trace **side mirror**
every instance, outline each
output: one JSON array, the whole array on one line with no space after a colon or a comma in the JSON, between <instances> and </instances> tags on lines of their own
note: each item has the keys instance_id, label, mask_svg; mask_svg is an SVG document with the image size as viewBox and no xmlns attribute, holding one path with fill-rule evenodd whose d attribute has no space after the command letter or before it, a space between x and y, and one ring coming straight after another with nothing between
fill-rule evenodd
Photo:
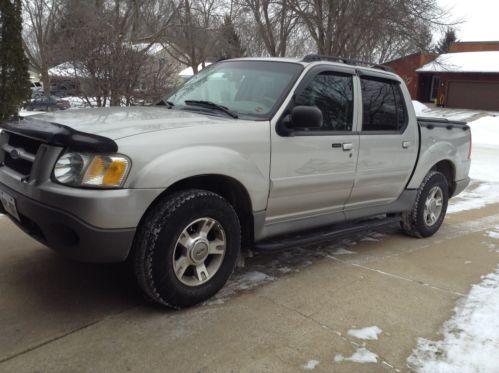
<instances>
[{"instance_id":1,"label":"side mirror","mask_svg":"<svg viewBox=\"0 0 499 373\"><path fill-rule=\"evenodd\" d=\"M295 106L291 112L291 120L286 124L288 128L293 129L316 128L320 128L323 123L323 118L322 111L318 108L314 106Z\"/></svg>"}]
</instances>

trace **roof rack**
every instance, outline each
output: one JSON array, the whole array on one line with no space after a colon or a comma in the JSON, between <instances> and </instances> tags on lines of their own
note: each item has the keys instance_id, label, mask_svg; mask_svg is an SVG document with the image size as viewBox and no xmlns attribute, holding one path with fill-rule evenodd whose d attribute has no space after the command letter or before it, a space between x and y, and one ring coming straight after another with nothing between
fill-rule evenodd
<instances>
[{"instance_id":1,"label":"roof rack","mask_svg":"<svg viewBox=\"0 0 499 373\"><path fill-rule=\"evenodd\" d=\"M374 64L370 62L346 58L331 56L322 55L314 54L308 54L300 61L304 62L327 61L341 63L354 66L361 66L373 68L385 71L394 73L393 69L387 66L379 64Z\"/></svg>"}]
</instances>

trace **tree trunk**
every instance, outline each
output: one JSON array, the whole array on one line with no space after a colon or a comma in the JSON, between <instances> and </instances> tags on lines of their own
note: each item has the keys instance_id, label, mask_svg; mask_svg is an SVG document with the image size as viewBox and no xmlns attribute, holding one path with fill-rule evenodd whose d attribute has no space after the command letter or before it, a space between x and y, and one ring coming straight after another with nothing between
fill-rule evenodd
<instances>
[{"instance_id":1,"label":"tree trunk","mask_svg":"<svg viewBox=\"0 0 499 373\"><path fill-rule=\"evenodd\" d=\"M44 66L41 70L41 79L43 87L43 92L45 96L50 96L50 77L48 73L48 68Z\"/></svg>"}]
</instances>

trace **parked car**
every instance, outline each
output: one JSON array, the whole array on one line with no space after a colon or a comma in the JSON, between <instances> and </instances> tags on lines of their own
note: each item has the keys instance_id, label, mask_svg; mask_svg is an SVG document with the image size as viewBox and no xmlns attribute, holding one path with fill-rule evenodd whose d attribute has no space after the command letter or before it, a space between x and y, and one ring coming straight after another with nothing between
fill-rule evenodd
<instances>
[{"instance_id":1,"label":"parked car","mask_svg":"<svg viewBox=\"0 0 499 373\"><path fill-rule=\"evenodd\" d=\"M42 82L31 82L31 89L32 95L31 93L31 98L35 98L39 97L43 95L43 87L41 83Z\"/></svg>"},{"instance_id":2,"label":"parked car","mask_svg":"<svg viewBox=\"0 0 499 373\"><path fill-rule=\"evenodd\" d=\"M71 107L69 101L60 99L59 97L51 96L40 96L33 99L26 105L26 109L32 111L46 111L51 112L49 111L63 110L67 109Z\"/></svg>"},{"instance_id":3,"label":"parked car","mask_svg":"<svg viewBox=\"0 0 499 373\"><path fill-rule=\"evenodd\" d=\"M427 237L436 233L445 218L448 199L460 193L469 183L471 131L465 123L416 117L409 93L402 79L381 66L367 67L360 63L311 55L301 60L252 58L221 61L204 69L163 102L163 107L116 107L41 114L4 123L0 141L0 195L4 212L27 233L49 247L73 259L94 262L132 261L138 282L145 294L158 303L176 308L191 306L212 297L228 280L244 248L268 250L331 237L334 232L344 233L386 222L399 221L403 230L411 236ZM318 227L328 234L317 234Z\"/></svg>"}]
</instances>

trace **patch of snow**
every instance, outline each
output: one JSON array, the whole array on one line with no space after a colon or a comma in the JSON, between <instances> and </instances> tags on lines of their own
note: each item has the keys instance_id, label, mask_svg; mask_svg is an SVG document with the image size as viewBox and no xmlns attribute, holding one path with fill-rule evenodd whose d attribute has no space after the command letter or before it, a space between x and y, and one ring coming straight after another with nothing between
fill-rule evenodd
<instances>
[{"instance_id":1,"label":"patch of snow","mask_svg":"<svg viewBox=\"0 0 499 373\"><path fill-rule=\"evenodd\" d=\"M72 78L86 78L90 76L88 71L85 67L81 66L77 66L70 62L65 62L49 69L48 72L51 77Z\"/></svg>"},{"instance_id":2,"label":"patch of snow","mask_svg":"<svg viewBox=\"0 0 499 373\"><path fill-rule=\"evenodd\" d=\"M356 352L349 357L345 357L341 354L336 355L333 360L336 362L341 362L348 361L346 362L365 363L377 363L378 355L370 351L364 347L359 347Z\"/></svg>"},{"instance_id":3,"label":"patch of snow","mask_svg":"<svg viewBox=\"0 0 499 373\"><path fill-rule=\"evenodd\" d=\"M483 182L472 181L469 187L455 198L450 200L447 213L453 213L470 210L483 208L489 204L499 203L499 184Z\"/></svg>"},{"instance_id":4,"label":"patch of snow","mask_svg":"<svg viewBox=\"0 0 499 373\"><path fill-rule=\"evenodd\" d=\"M148 54L153 56L158 54L164 51L165 49L161 43L136 43L132 44L129 44L129 47L134 50L141 53L144 52Z\"/></svg>"},{"instance_id":5,"label":"patch of snow","mask_svg":"<svg viewBox=\"0 0 499 373\"><path fill-rule=\"evenodd\" d=\"M471 261L465 261L464 264L470 264L473 262Z\"/></svg>"},{"instance_id":6,"label":"patch of snow","mask_svg":"<svg viewBox=\"0 0 499 373\"><path fill-rule=\"evenodd\" d=\"M468 296L460 300L455 308L453 317L443 325L443 339L439 341L432 341L422 338L418 339L417 346L407 361L410 368L418 372L438 372L442 373L459 372L499 372L499 319L498 315L499 305L499 267L496 272L482 277L482 283L473 286Z\"/></svg>"},{"instance_id":7,"label":"patch of snow","mask_svg":"<svg viewBox=\"0 0 499 373\"><path fill-rule=\"evenodd\" d=\"M281 267L277 269L280 273L288 273L293 271L294 270L288 267L284 266L285 267Z\"/></svg>"},{"instance_id":8,"label":"patch of snow","mask_svg":"<svg viewBox=\"0 0 499 373\"><path fill-rule=\"evenodd\" d=\"M18 114L19 114L20 117L25 117L39 114L43 114L45 112L39 111L30 111L23 109L21 109Z\"/></svg>"},{"instance_id":9,"label":"patch of snow","mask_svg":"<svg viewBox=\"0 0 499 373\"><path fill-rule=\"evenodd\" d=\"M378 334L382 334L382 329L376 326L370 326L372 327L368 327L360 329L352 329L348 330L347 334L353 337L364 340L377 340L378 338Z\"/></svg>"},{"instance_id":10,"label":"patch of snow","mask_svg":"<svg viewBox=\"0 0 499 373\"><path fill-rule=\"evenodd\" d=\"M488 237L496 239L499 239L499 232L491 231L486 233L488 234Z\"/></svg>"},{"instance_id":11,"label":"patch of snow","mask_svg":"<svg viewBox=\"0 0 499 373\"><path fill-rule=\"evenodd\" d=\"M462 109L449 108L435 107L429 107L427 106L423 107L418 105L417 109L415 105L416 116L425 117L445 118L449 120L464 121L469 122L476 118L485 114L489 114L493 115L496 113L476 110ZM422 105L424 104L418 103Z\"/></svg>"},{"instance_id":12,"label":"patch of snow","mask_svg":"<svg viewBox=\"0 0 499 373\"><path fill-rule=\"evenodd\" d=\"M275 278L264 273L256 271L252 271L248 272L234 275L224 287L212 298L206 302L202 303L205 305L209 305L222 304L226 298L230 296L238 293L242 291L251 289L257 286L274 280Z\"/></svg>"},{"instance_id":13,"label":"patch of snow","mask_svg":"<svg viewBox=\"0 0 499 373\"><path fill-rule=\"evenodd\" d=\"M374 242L379 242L379 239L377 239L370 237L364 237L359 241Z\"/></svg>"},{"instance_id":14,"label":"patch of snow","mask_svg":"<svg viewBox=\"0 0 499 373\"><path fill-rule=\"evenodd\" d=\"M499 51L486 51L484 52L472 52L450 53L442 54L433 61L416 70L418 72L467 72L486 73L484 72L494 73L499 72Z\"/></svg>"},{"instance_id":15,"label":"patch of snow","mask_svg":"<svg viewBox=\"0 0 499 373\"><path fill-rule=\"evenodd\" d=\"M425 111L428 111L429 109L427 106L420 102L415 100L412 100L413 104L416 114L416 116L424 116Z\"/></svg>"},{"instance_id":16,"label":"patch of snow","mask_svg":"<svg viewBox=\"0 0 499 373\"><path fill-rule=\"evenodd\" d=\"M310 360L302 367L306 370L311 370L315 369L315 367L321 362L317 360Z\"/></svg>"},{"instance_id":17,"label":"patch of snow","mask_svg":"<svg viewBox=\"0 0 499 373\"><path fill-rule=\"evenodd\" d=\"M178 74L179 76L184 78L188 78L194 75L194 73L192 67L188 67L184 69ZM198 72L202 70L203 68L202 64L199 64L198 67ZM205 65L205 67L211 65L211 62L206 62Z\"/></svg>"},{"instance_id":18,"label":"patch of snow","mask_svg":"<svg viewBox=\"0 0 499 373\"><path fill-rule=\"evenodd\" d=\"M343 248L340 248L336 250L331 254L334 255L350 255L355 254L357 253Z\"/></svg>"},{"instance_id":19,"label":"patch of snow","mask_svg":"<svg viewBox=\"0 0 499 373\"><path fill-rule=\"evenodd\" d=\"M69 96L64 98L64 99L69 101L72 108L86 108L97 107L97 99L94 97L89 97L87 102L86 98L75 96ZM106 101L106 107L110 107L110 99L109 97Z\"/></svg>"}]
</instances>

